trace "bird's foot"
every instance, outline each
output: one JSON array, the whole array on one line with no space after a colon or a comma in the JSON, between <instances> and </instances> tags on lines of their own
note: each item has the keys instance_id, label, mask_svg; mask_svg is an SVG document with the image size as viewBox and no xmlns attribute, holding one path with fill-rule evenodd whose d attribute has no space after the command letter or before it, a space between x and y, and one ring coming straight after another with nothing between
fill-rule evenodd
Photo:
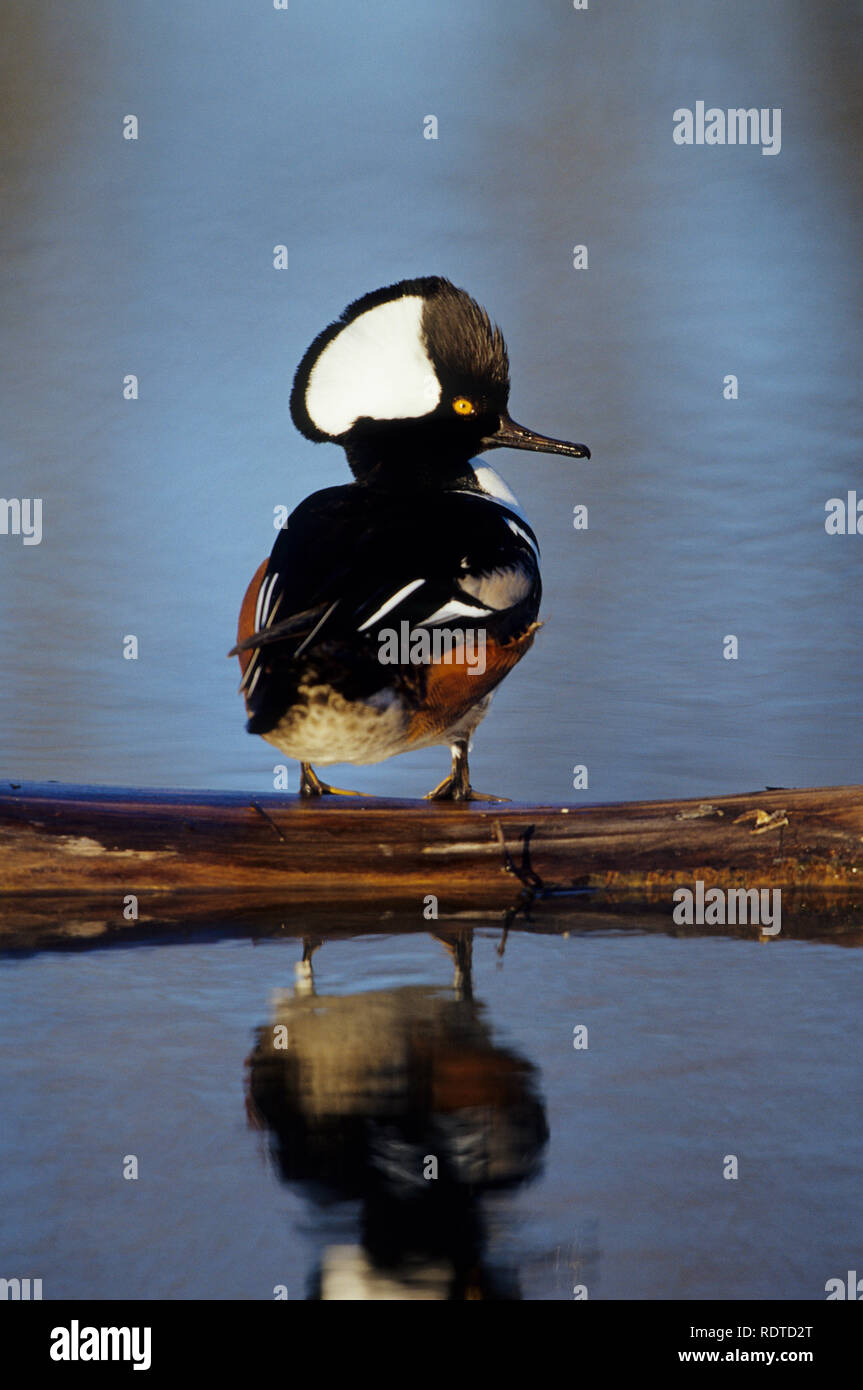
<instances>
[{"instance_id":1,"label":"bird's foot","mask_svg":"<svg viewBox=\"0 0 863 1390\"><path fill-rule=\"evenodd\" d=\"M348 796L362 796L367 794L354 790L336 788L322 781L309 764L301 764L301 771L299 792L302 797L316 797L329 794Z\"/></svg>"},{"instance_id":2,"label":"bird's foot","mask_svg":"<svg viewBox=\"0 0 863 1390\"><path fill-rule=\"evenodd\" d=\"M465 786L460 778L451 774L442 781L439 785L426 795L425 799L436 801L482 801L502 803L508 802L510 798L484 793L474 789L469 784Z\"/></svg>"}]
</instances>

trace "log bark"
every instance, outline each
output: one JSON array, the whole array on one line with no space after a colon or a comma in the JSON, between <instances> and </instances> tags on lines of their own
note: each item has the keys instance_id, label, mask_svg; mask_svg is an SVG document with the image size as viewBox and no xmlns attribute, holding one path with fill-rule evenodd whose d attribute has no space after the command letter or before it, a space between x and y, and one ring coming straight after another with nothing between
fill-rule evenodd
<instances>
[{"instance_id":1,"label":"log bark","mask_svg":"<svg viewBox=\"0 0 863 1390\"><path fill-rule=\"evenodd\" d=\"M821 938L849 945L863 943L863 787L765 791L697 800L673 800L567 808L479 803L464 805L339 798L305 801L299 797L8 784L0 789L0 949L84 948L110 941L122 943L165 934L173 939L204 935L307 936L436 929L422 909L428 894L436 896L441 923L502 925L553 933L628 926L685 934L706 932L672 925L673 891L680 886L782 888L783 937ZM722 929L757 937L758 926Z\"/></svg>"},{"instance_id":2,"label":"log bark","mask_svg":"<svg viewBox=\"0 0 863 1390\"><path fill-rule=\"evenodd\" d=\"M80 895L117 899L127 894L227 898L318 904L407 903L432 893L459 907L506 907L519 889L603 889L623 900L646 902L667 898L671 889L701 879L710 887L779 887L796 897L863 904L863 787L775 790L696 800L670 800L568 808L486 803L454 804L333 797L309 800L288 796L6 784L0 791L0 900L19 895Z\"/></svg>"}]
</instances>

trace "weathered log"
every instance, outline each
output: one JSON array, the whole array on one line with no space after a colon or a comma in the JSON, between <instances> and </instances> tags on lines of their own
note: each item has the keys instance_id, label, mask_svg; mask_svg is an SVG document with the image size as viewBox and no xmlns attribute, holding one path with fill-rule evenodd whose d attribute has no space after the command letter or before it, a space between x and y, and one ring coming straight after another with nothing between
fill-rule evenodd
<instances>
[{"instance_id":1,"label":"weathered log","mask_svg":"<svg viewBox=\"0 0 863 1390\"><path fill-rule=\"evenodd\" d=\"M132 893L154 914L157 896L211 919L264 903L357 906L367 903L414 905L433 893L446 911L503 909L546 890L601 889L605 901L668 904L673 888L702 880L707 887L780 887L786 908L818 910L863 907L863 787L767 791L697 800L659 801L566 808L487 803L449 804L336 797L309 801L296 797L9 784L0 791L0 903L5 921L33 909L36 897L82 896L116 907Z\"/></svg>"}]
</instances>

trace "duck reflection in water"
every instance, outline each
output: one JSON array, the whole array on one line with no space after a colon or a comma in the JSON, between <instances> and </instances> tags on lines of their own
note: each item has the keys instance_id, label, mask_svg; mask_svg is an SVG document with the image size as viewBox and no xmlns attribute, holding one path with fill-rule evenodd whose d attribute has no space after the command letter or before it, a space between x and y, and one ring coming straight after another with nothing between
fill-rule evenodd
<instances>
[{"instance_id":1,"label":"duck reflection in water","mask_svg":"<svg viewBox=\"0 0 863 1390\"><path fill-rule=\"evenodd\" d=\"M454 958L455 978L452 992L430 987L401 987L353 995L328 996L316 994L311 957L321 942L307 937L294 991L277 993L271 1023L261 1028L248 1064L247 1107L252 1124L268 1131L281 1178L319 1201L359 1199L362 1203L361 1246L329 1246L312 1281L310 1297L326 1300L514 1299L520 1296L514 1271L490 1265L484 1255L486 1240L480 1199L485 1192L514 1187L535 1175L548 1134L543 1105L535 1089L535 1068L515 1052L495 1045L471 989L472 932L434 933Z\"/></svg>"}]
</instances>

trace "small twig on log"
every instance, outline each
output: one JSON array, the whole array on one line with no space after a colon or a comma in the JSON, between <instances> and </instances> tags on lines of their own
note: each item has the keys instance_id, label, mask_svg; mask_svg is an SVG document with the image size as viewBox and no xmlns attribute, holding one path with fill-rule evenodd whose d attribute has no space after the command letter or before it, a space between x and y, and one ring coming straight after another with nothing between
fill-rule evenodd
<instances>
[{"instance_id":1,"label":"small twig on log","mask_svg":"<svg viewBox=\"0 0 863 1390\"><path fill-rule=\"evenodd\" d=\"M268 813L258 804L254 801L250 800L250 804L254 810L258 812L267 822L275 832L279 840L283 843L288 843L276 823Z\"/></svg>"}]
</instances>

